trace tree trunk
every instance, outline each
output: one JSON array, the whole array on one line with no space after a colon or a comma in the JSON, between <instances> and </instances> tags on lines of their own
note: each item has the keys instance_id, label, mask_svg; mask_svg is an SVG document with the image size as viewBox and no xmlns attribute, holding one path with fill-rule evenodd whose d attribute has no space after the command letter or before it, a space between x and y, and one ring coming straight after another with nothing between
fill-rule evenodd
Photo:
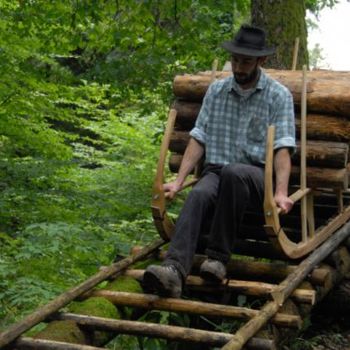
<instances>
[{"instance_id":1,"label":"tree trunk","mask_svg":"<svg viewBox=\"0 0 350 350\"><path fill-rule=\"evenodd\" d=\"M305 18L306 12L304 0L251 0L251 12L252 24L256 25L266 30L269 45L276 47L276 54L270 57L264 66L282 69L291 69L292 66L294 42L297 37L300 39L298 61L297 67L301 68L303 64L308 64L307 37L307 31Z\"/></svg>"}]
</instances>

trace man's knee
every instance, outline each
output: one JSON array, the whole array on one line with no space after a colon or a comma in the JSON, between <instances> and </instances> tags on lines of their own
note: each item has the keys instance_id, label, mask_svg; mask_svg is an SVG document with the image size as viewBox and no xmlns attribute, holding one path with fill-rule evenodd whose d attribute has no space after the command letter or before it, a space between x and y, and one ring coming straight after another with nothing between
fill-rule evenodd
<instances>
[{"instance_id":1,"label":"man's knee","mask_svg":"<svg viewBox=\"0 0 350 350\"><path fill-rule=\"evenodd\" d=\"M195 186L189 194L189 198L193 199L192 200L204 203L210 201L214 200L215 196L215 193L209 189L203 186Z\"/></svg>"},{"instance_id":2,"label":"man's knee","mask_svg":"<svg viewBox=\"0 0 350 350\"><path fill-rule=\"evenodd\" d=\"M229 164L223 167L221 173L221 179L228 179L232 180L237 179L235 180L243 179L252 172L251 166L245 164L241 164L240 163L236 164Z\"/></svg>"}]
</instances>

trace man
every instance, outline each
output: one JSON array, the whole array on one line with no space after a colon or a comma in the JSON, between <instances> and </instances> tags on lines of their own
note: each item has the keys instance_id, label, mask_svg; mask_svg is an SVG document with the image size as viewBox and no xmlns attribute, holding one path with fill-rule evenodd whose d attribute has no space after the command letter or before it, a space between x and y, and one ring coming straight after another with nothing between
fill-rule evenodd
<instances>
[{"instance_id":1,"label":"man","mask_svg":"<svg viewBox=\"0 0 350 350\"><path fill-rule=\"evenodd\" d=\"M288 184L291 167L290 153L295 147L295 133L293 103L291 94L285 87L267 76L260 68L268 56L274 53L274 49L265 46L265 32L261 29L251 26L243 25L233 40L224 42L222 46L233 55L231 59L233 76L217 81L210 85L205 97L195 126L190 133L191 137L183 158L176 181L163 185L168 197L172 197L181 189L186 177L201 158L205 156L205 167L199 181L190 193L177 221L175 232L170 244L166 258L162 266L152 265L146 269L143 280L143 287L145 291L169 297L180 297L184 281L190 270L200 237L205 231L210 231L205 252L209 258L200 266L200 276L208 280L220 282L226 277L226 265L230 258L241 220L248 205L262 211L264 194L264 168L267 127L272 124L276 127L274 164L276 181L275 186L275 201L285 214L292 208L293 203L288 197ZM207 223L211 221L210 230Z\"/></svg>"}]
</instances>

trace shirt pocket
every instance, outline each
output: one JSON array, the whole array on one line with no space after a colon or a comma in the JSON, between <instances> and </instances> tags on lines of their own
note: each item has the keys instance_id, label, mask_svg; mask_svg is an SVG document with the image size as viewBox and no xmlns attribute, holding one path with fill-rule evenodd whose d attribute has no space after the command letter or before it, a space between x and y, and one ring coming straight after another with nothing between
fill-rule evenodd
<instances>
[{"instance_id":1,"label":"shirt pocket","mask_svg":"<svg viewBox=\"0 0 350 350\"><path fill-rule=\"evenodd\" d=\"M262 118L257 116L253 116L249 122L247 132L247 140L248 142L259 143L265 140L266 140L267 130L268 126L266 121Z\"/></svg>"}]
</instances>

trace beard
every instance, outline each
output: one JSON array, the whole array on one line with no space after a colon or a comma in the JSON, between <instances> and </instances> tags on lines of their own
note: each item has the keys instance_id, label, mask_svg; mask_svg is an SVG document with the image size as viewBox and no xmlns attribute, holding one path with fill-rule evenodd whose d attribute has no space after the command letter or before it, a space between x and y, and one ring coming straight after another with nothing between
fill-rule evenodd
<instances>
[{"instance_id":1,"label":"beard","mask_svg":"<svg viewBox=\"0 0 350 350\"><path fill-rule=\"evenodd\" d=\"M240 85L244 85L249 84L255 81L259 74L258 65L256 65L252 72L248 74L242 73L234 73L234 77L236 82Z\"/></svg>"}]
</instances>

